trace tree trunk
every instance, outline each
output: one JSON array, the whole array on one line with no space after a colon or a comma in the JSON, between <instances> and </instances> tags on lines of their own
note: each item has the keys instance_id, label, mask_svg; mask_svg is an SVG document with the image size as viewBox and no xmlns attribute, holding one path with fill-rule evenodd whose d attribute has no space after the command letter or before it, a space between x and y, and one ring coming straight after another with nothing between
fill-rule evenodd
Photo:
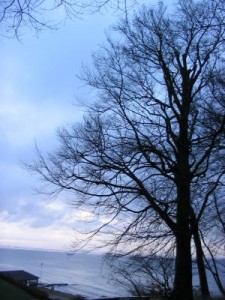
<instances>
[{"instance_id":1,"label":"tree trunk","mask_svg":"<svg viewBox=\"0 0 225 300\"><path fill-rule=\"evenodd\" d=\"M196 250L197 268L198 266L199 279L200 285L201 295L205 298L209 297L210 295L207 278L205 266L204 261L204 254L202 248L201 242L198 230L198 228L195 228L193 232L194 241Z\"/></svg>"},{"instance_id":2,"label":"tree trunk","mask_svg":"<svg viewBox=\"0 0 225 300\"><path fill-rule=\"evenodd\" d=\"M192 236L190 222L191 212L190 179L189 152L188 127L188 119L189 105L191 101L190 91L188 88L188 72L183 77L184 82L183 86L184 92L182 117L180 120L180 129L179 138L177 146L178 150L177 160L178 170L176 175L177 193L177 226L175 234L176 240L176 250L175 273L173 296L173 300L193 300L192 271L191 239Z\"/></svg>"},{"instance_id":3,"label":"tree trunk","mask_svg":"<svg viewBox=\"0 0 225 300\"><path fill-rule=\"evenodd\" d=\"M177 217L177 229L175 233L176 239L176 251L175 272L175 276L173 296L173 300L193 300L192 272L192 266L191 243L191 237L192 235L190 225L190 186L188 180L188 176L184 176L184 177L180 175L178 179Z\"/></svg>"},{"instance_id":4,"label":"tree trunk","mask_svg":"<svg viewBox=\"0 0 225 300\"><path fill-rule=\"evenodd\" d=\"M189 233L179 232L176 236L176 246L177 248L175 266L175 275L174 288L172 298L175 300L193 300L192 276L192 261L191 254L190 237Z\"/></svg>"}]
</instances>

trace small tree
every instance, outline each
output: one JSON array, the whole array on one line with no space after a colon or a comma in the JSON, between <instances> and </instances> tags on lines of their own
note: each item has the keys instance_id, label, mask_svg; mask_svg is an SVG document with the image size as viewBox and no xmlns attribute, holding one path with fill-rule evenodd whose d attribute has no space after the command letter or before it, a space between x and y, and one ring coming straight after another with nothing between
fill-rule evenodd
<instances>
[{"instance_id":1,"label":"small tree","mask_svg":"<svg viewBox=\"0 0 225 300\"><path fill-rule=\"evenodd\" d=\"M121 34L120 43L108 38L106 46L94 56L95 73L85 69L83 78L87 84L99 92L96 103L92 102L84 119L83 123L74 125L69 129L62 128L58 133L61 146L46 158L38 152L39 160L30 167L49 183L52 194L64 191L70 191L82 196L74 198L73 206L90 210L99 219L90 233L91 238L102 233L106 244L112 246L114 252L120 245L123 251L131 252L141 249L147 250L151 246L155 239L165 241L175 237L176 248L175 275L173 293L174 299L193 300L191 241L194 229L198 227L211 200L212 193L223 179L224 165L217 160L225 122L225 116L221 117L221 122L214 122L212 117L221 111L221 105L211 87L210 83L217 73L223 60L225 30L224 17L224 1L205 1L179 0L174 15L168 15L164 6L160 4L158 9L144 7L131 21L127 18L119 23L114 29Z\"/></svg>"},{"instance_id":2,"label":"small tree","mask_svg":"<svg viewBox=\"0 0 225 300\"><path fill-rule=\"evenodd\" d=\"M146 256L142 255L135 254L128 257L107 256L106 262L110 269L111 279L117 284L121 285L133 295L140 297L146 296L153 297L160 297L170 298L172 292L174 277L174 262L173 253L171 249L166 253L164 252L162 256L154 254L154 250Z\"/></svg>"}]
</instances>

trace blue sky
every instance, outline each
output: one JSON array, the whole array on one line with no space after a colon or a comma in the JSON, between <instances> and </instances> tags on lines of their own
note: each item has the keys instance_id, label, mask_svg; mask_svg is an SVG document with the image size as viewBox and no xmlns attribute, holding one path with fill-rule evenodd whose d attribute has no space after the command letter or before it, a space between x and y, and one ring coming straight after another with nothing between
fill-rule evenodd
<instances>
[{"instance_id":1,"label":"blue sky","mask_svg":"<svg viewBox=\"0 0 225 300\"><path fill-rule=\"evenodd\" d=\"M39 185L38 178L27 173L21 166L21 161L33 161L35 141L44 152L53 149L56 142L56 129L61 126L70 124L81 119L82 113L78 104L87 97L88 93L76 76L80 71L82 62L87 65L91 65L91 55L105 39L104 30L114 23L118 16L106 13L86 16L82 20L68 21L57 31L45 31L37 38L29 31L25 32L20 41L3 37L0 37L1 42L0 55L1 60L0 77L0 170L0 246L7 246L31 248L69 249L75 234L73 229L79 220L92 220L90 213L72 210L68 203L67 199L62 196L55 200L50 200L42 195L34 193L33 188Z\"/></svg>"},{"instance_id":2,"label":"blue sky","mask_svg":"<svg viewBox=\"0 0 225 300\"><path fill-rule=\"evenodd\" d=\"M74 234L73 227L78 219L89 219L90 215L83 212L74 212L64 199L50 200L43 196L34 193L33 188L39 184L37 178L29 174L20 166L20 162L32 160L34 153L34 144L37 143L43 151L53 149L56 139L55 131L57 127L75 122L81 118L82 114L78 104L80 99L85 99L87 92L76 76L80 71L82 63L91 64L91 52L98 49L98 44L104 41L104 29L110 25L115 17L111 15L97 15L85 16L83 20L67 21L63 27L56 31L45 31L36 39L29 30L22 36L21 41L0 37L1 41L0 55L1 59L0 80L0 144L1 149L0 162L0 174L1 178L0 185L0 246L10 246L36 248L67 249L71 244Z\"/></svg>"}]
</instances>

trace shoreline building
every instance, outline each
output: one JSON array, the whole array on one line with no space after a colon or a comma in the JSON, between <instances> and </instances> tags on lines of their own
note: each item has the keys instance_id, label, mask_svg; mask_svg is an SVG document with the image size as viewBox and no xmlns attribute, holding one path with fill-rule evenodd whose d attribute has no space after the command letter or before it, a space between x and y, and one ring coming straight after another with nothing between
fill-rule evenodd
<instances>
[{"instance_id":1,"label":"shoreline building","mask_svg":"<svg viewBox=\"0 0 225 300\"><path fill-rule=\"evenodd\" d=\"M29 286L37 286L38 284L39 277L36 276L23 270L17 270L13 271L0 271L0 276L6 277L24 284L24 285Z\"/></svg>"}]
</instances>

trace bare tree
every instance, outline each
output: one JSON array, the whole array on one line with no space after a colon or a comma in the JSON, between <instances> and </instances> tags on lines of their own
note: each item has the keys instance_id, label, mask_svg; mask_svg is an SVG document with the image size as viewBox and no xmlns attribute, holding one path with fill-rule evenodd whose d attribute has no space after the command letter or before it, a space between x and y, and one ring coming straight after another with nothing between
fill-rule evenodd
<instances>
[{"instance_id":1,"label":"bare tree","mask_svg":"<svg viewBox=\"0 0 225 300\"><path fill-rule=\"evenodd\" d=\"M127 256L115 256L110 254L106 256L106 264L110 271L110 279L114 281L117 285L121 285L133 295L140 297L146 296L151 297L160 297L170 298L173 286L174 274L174 253L173 244L171 243L172 247L157 253L157 247L151 248L148 252L146 257L143 253Z\"/></svg>"},{"instance_id":2,"label":"bare tree","mask_svg":"<svg viewBox=\"0 0 225 300\"><path fill-rule=\"evenodd\" d=\"M131 8L137 1L132 2L128 0L118 1L120 0L54 0L50 1L44 0L4 0L0 2L0 31L2 35L9 36L14 36L18 38L23 31L23 29L27 27L31 29L36 33L38 33L46 28L51 29L57 28L62 20L60 22L55 20L54 15L57 10L66 18L80 18L85 13L93 13L109 9L114 12L122 10L125 11Z\"/></svg>"},{"instance_id":3,"label":"bare tree","mask_svg":"<svg viewBox=\"0 0 225 300\"><path fill-rule=\"evenodd\" d=\"M130 257L123 261L122 262L121 258L115 261L116 265L114 265L112 269L113 273L113 278L116 283L124 287L133 295L141 297L145 296L154 297L170 297L172 289L173 283L174 270L173 265L173 258L169 259L165 257L152 257L150 256L144 257L136 255Z\"/></svg>"},{"instance_id":4,"label":"bare tree","mask_svg":"<svg viewBox=\"0 0 225 300\"><path fill-rule=\"evenodd\" d=\"M211 78L217 73L223 58L225 30L224 19L224 1L205 1L179 0L173 15L168 15L165 8L161 3L158 9L144 7L130 21L128 17L119 23L115 28L120 35L120 42L108 38L107 43L94 57L95 71L84 70L83 80L89 85L99 92L96 102L91 103L83 123L59 130L58 135L61 145L56 151L45 157L38 151L38 162L31 164L30 169L40 174L43 180L48 183L48 192L54 194L63 191L68 191L81 195L74 198L73 206L90 210L99 219L90 233L90 238L103 233L105 244L112 246L114 252L121 245L122 250L130 253L137 250L147 251L158 240L164 241L175 238L176 246L175 275L173 291L173 299L193 300L191 240L196 225L198 227L211 200L211 195L223 179L224 165L217 159L225 122L225 116L221 116L221 122L214 122L210 114L221 111L221 105L210 85Z\"/></svg>"},{"instance_id":5,"label":"bare tree","mask_svg":"<svg viewBox=\"0 0 225 300\"><path fill-rule=\"evenodd\" d=\"M210 182L198 185L197 190L195 193L197 199L199 197L206 205L203 218L196 220L193 213L193 235L196 247L197 264L198 264L202 292L207 296L207 287L205 279L206 275L205 271L203 269L203 262L205 261L207 269L211 272L219 289L224 296L225 293L224 288L220 277L221 273L224 268L224 264L218 257L224 256L224 214L225 210L223 192L224 194L224 180L220 180L224 176L225 168L224 151L225 139L225 132L222 130L219 144L218 145L218 150L214 159L216 162L220 162L221 168L221 172L219 176ZM208 126L213 126L209 124L221 124L225 114L225 88L224 71L222 65L224 61L222 58L221 65L213 75L209 79L209 87L220 106L220 110L215 109L212 105L207 113ZM206 194L201 192L202 187L204 190L204 185L207 185L211 187ZM202 268L203 272L200 271ZM203 251L203 246L205 250Z\"/></svg>"},{"instance_id":6,"label":"bare tree","mask_svg":"<svg viewBox=\"0 0 225 300\"><path fill-rule=\"evenodd\" d=\"M205 250L204 260L207 268L212 275L216 283L219 290L224 297L225 293L225 287L223 282L222 277L225 273L225 264L224 259L225 239L225 212L224 197L223 188L220 187L214 195L214 201L207 210L207 214L202 221L205 226L200 226L201 230L200 231L201 237Z\"/></svg>"}]
</instances>

